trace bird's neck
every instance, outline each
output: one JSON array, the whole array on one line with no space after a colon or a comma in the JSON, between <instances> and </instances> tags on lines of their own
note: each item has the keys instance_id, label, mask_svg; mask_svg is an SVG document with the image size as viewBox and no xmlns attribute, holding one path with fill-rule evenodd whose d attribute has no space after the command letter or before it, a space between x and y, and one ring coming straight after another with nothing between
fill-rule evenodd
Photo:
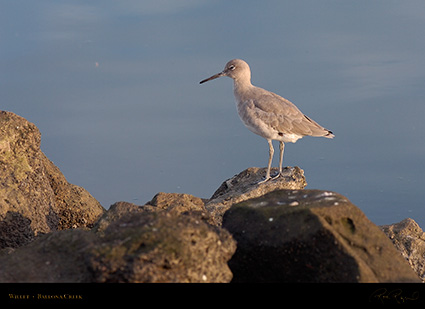
<instances>
[{"instance_id":1,"label":"bird's neck","mask_svg":"<svg viewBox=\"0 0 425 309\"><path fill-rule=\"evenodd\" d=\"M250 93L250 89L253 87L254 87L251 83L249 79L243 80L236 80L235 78L234 83L234 95L236 99L237 102L245 101L245 99L246 95Z\"/></svg>"},{"instance_id":2,"label":"bird's neck","mask_svg":"<svg viewBox=\"0 0 425 309\"><path fill-rule=\"evenodd\" d=\"M234 91L237 92L245 91L250 88L252 87L251 81L250 78L240 78L238 79L234 79Z\"/></svg>"}]
</instances>

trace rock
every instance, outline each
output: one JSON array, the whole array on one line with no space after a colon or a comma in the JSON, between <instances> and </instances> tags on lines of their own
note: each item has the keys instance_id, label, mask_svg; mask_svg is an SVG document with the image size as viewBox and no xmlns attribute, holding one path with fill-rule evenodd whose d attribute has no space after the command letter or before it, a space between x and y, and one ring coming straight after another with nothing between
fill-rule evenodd
<instances>
[{"instance_id":1,"label":"rock","mask_svg":"<svg viewBox=\"0 0 425 309\"><path fill-rule=\"evenodd\" d=\"M34 233L31 227L31 220L23 216L17 212L8 211L2 218L3 219L0 223L0 249L11 248L11 249L30 242L34 239Z\"/></svg>"},{"instance_id":2,"label":"rock","mask_svg":"<svg viewBox=\"0 0 425 309\"><path fill-rule=\"evenodd\" d=\"M1 111L0 116L0 224L0 248L10 247L15 248L25 244L34 239L35 236L57 230L75 227L90 227L104 211L101 205L84 189L68 183L60 171L40 150L41 135L36 126L21 117L9 112Z\"/></svg>"},{"instance_id":3,"label":"rock","mask_svg":"<svg viewBox=\"0 0 425 309\"><path fill-rule=\"evenodd\" d=\"M146 204L151 205L161 209L171 210L172 209L178 209L179 212L198 211L205 211L204 203L202 199L189 194L169 193L159 192L161 193L157 193L151 201Z\"/></svg>"},{"instance_id":4,"label":"rock","mask_svg":"<svg viewBox=\"0 0 425 309\"><path fill-rule=\"evenodd\" d=\"M199 282L229 282L233 276L228 266L227 262L235 251L236 245L230 234L223 229L216 228L188 215L183 215L176 212L154 212L133 214L114 222L106 229L103 243L91 252L90 259L95 282Z\"/></svg>"},{"instance_id":5,"label":"rock","mask_svg":"<svg viewBox=\"0 0 425 309\"><path fill-rule=\"evenodd\" d=\"M331 191L303 190L307 183L300 167L285 168L284 177L258 185L266 169L250 168L224 182L208 201L188 194L172 193L158 193L151 201L141 206L125 202L117 202L107 211L84 189L69 183L60 171L40 150L41 135L35 125L12 113L0 111L0 282L286 282L419 282L417 275L394 247L386 235L366 218L362 212L344 197ZM423 232L411 222L405 222L403 226L383 228L423 278Z\"/></svg>"},{"instance_id":6,"label":"rock","mask_svg":"<svg viewBox=\"0 0 425 309\"><path fill-rule=\"evenodd\" d=\"M304 171L298 167L285 167L283 171L283 175L275 180L266 182L262 184L258 184L262 179L265 174L266 168L257 168L253 167L247 169L231 178L225 181L221 185L205 205L207 211L211 213L215 220L219 224L221 224L223 215L232 205L243 201L261 196L269 192L281 189L303 189L307 184L304 175ZM277 168L273 168L271 173L277 172Z\"/></svg>"},{"instance_id":7,"label":"rock","mask_svg":"<svg viewBox=\"0 0 425 309\"><path fill-rule=\"evenodd\" d=\"M70 229L68 230L52 232L41 236L29 244L16 249L11 253L0 256L0 282L5 283L67 283L88 282L92 282L92 276L88 269L86 259L88 250L94 246L98 240L96 236L90 231L78 229Z\"/></svg>"},{"instance_id":8,"label":"rock","mask_svg":"<svg viewBox=\"0 0 425 309\"><path fill-rule=\"evenodd\" d=\"M223 227L229 231L237 242L237 250L229 262L233 275L233 282L419 282L418 277L396 250L389 239L378 227L368 220L363 213L343 196L333 192L314 190L278 190L257 198L245 201L232 206L223 216Z\"/></svg>"},{"instance_id":9,"label":"rock","mask_svg":"<svg viewBox=\"0 0 425 309\"><path fill-rule=\"evenodd\" d=\"M43 154L44 158L44 164L46 171L46 175L49 181L50 186L53 191L55 202L53 206L53 210L58 216L59 220L57 228L60 230L72 228L85 228L83 227L91 228L93 225L106 210L101 205L88 191L81 187L69 183L59 169Z\"/></svg>"},{"instance_id":10,"label":"rock","mask_svg":"<svg viewBox=\"0 0 425 309\"><path fill-rule=\"evenodd\" d=\"M236 247L234 240L226 230L210 226L201 220L174 212L131 212L112 222L101 234L79 229L75 229L53 232L42 236L26 246L15 249L12 253L0 255L0 282L158 282L229 282L233 276L227 264Z\"/></svg>"},{"instance_id":11,"label":"rock","mask_svg":"<svg viewBox=\"0 0 425 309\"><path fill-rule=\"evenodd\" d=\"M189 214L210 224L215 226L218 225L206 210L202 199L189 194L169 193L159 192L161 193L156 194L153 199L144 205L138 205L131 203L122 201L113 204L96 223L93 230L99 233L101 233L113 222L130 213L140 213L163 212L172 212L184 214Z\"/></svg>"},{"instance_id":12,"label":"rock","mask_svg":"<svg viewBox=\"0 0 425 309\"><path fill-rule=\"evenodd\" d=\"M422 281L425 282L425 233L413 219L407 218L398 223L390 225L385 225L380 227L383 231L391 240L396 248L406 260Z\"/></svg>"},{"instance_id":13,"label":"rock","mask_svg":"<svg viewBox=\"0 0 425 309\"><path fill-rule=\"evenodd\" d=\"M203 199L194 196L189 194L171 193L166 193L160 192L149 202L143 206L144 208L151 207L156 210L161 210L172 211L184 214L189 214L210 224L215 226L219 225L212 214L206 209L205 204Z\"/></svg>"},{"instance_id":14,"label":"rock","mask_svg":"<svg viewBox=\"0 0 425 309\"><path fill-rule=\"evenodd\" d=\"M93 231L101 235L103 235L108 226L112 223L130 214L135 213L152 212L157 211L154 206L147 207L139 206L135 204L121 201L113 204L110 207L95 224L92 230Z\"/></svg>"}]
</instances>

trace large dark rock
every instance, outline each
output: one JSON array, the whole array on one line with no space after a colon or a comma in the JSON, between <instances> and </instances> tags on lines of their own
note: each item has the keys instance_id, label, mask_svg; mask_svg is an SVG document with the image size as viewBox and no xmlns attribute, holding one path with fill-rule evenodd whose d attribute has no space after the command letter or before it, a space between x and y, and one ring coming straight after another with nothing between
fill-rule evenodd
<instances>
[{"instance_id":1,"label":"large dark rock","mask_svg":"<svg viewBox=\"0 0 425 309\"><path fill-rule=\"evenodd\" d=\"M418 224L412 218L407 218L398 223L390 225L379 226L393 243L395 247L407 261L423 282L425 282L425 234Z\"/></svg>"},{"instance_id":2,"label":"large dark rock","mask_svg":"<svg viewBox=\"0 0 425 309\"><path fill-rule=\"evenodd\" d=\"M278 190L257 198L245 201L231 207L223 216L223 225L233 236L237 242L237 249L229 263L234 276L232 282L419 282L418 278L387 237L378 227L368 220L364 214L344 197L336 193L316 190Z\"/></svg>"},{"instance_id":3,"label":"large dark rock","mask_svg":"<svg viewBox=\"0 0 425 309\"><path fill-rule=\"evenodd\" d=\"M0 248L10 247L15 248L25 244L32 240L38 235L58 230L76 227L90 227L104 211L101 205L83 188L70 184L59 170L40 150L41 135L36 126L21 117L9 112L1 111L0 116Z\"/></svg>"}]
</instances>

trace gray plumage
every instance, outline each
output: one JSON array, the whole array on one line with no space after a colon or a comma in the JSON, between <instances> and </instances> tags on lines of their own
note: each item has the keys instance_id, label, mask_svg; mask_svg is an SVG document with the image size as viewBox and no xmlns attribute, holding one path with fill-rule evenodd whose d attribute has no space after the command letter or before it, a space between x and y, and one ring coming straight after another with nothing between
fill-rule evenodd
<instances>
[{"instance_id":1,"label":"gray plumage","mask_svg":"<svg viewBox=\"0 0 425 309\"><path fill-rule=\"evenodd\" d=\"M332 132L326 129L310 118L302 113L292 102L274 93L255 86L251 84L251 72L249 66L245 61L239 59L235 59L228 62L223 71L208 78L200 82L201 84L207 81L223 76L228 76L234 80L234 93L237 105L238 114L243 123L254 133L263 137L268 141L269 147L269 160L267 173L264 182L271 179L270 172L274 149L273 150L272 140L276 140L280 142L280 151L279 174L272 179L276 178L281 176L284 147L284 142L290 142L294 143L304 136L311 136L333 138L334 136Z\"/></svg>"}]
</instances>

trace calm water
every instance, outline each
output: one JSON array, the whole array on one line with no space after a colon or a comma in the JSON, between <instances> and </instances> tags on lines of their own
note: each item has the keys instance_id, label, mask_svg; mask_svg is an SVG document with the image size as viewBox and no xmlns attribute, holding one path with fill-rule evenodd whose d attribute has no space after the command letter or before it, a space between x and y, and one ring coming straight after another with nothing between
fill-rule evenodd
<instances>
[{"instance_id":1,"label":"calm water","mask_svg":"<svg viewBox=\"0 0 425 309\"><path fill-rule=\"evenodd\" d=\"M199 86L200 80L220 71L228 60L241 57L251 65L253 84L275 92L294 102L305 113L336 134L335 140L307 138L286 146L284 164L304 168L309 188L332 190L345 195L376 224L390 224L411 216L425 229L425 137L425 1L261 1L202 1L196 0L103 1L98 4L85 1L1 1L0 8L0 77L1 109L15 112L37 125L42 133L42 150L61 170L70 182L84 187L106 207L120 200L143 204L160 191L188 193L201 197L210 197L223 181L251 166L266 166L268 153L266 141L247 130L237 116L230 79L222 78Z\"/></svg>"}]
</instances>

